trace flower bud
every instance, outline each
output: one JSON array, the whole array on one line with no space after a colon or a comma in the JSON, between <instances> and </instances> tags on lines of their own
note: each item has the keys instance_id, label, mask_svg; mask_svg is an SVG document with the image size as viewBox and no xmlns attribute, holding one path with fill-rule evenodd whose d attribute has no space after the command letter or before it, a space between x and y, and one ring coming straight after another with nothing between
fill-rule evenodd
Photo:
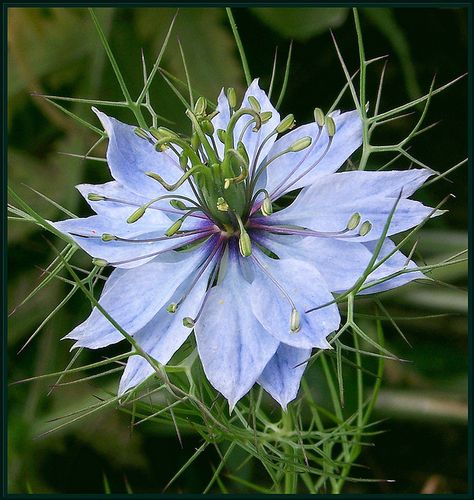
<instances>
[{"instance_id":1,"label":"flower bud","mask_svg":"<svg viewBox=\"0 0 474 500\"><path fill-rule=\"evenodd\" d=\"M297 152L301 151L310 146L312 142L312 138L308 136L307 136L298 140L292 145L288 148L288 151L293 152Z\"/></svg>"},{"instance_id":2,"label":"flower bud","mask_svg":"<svg viewBox=\"0 0 474 500\"><path fill-rule=\"evenodd\" d=\"M277 133L282 133L289 129L293 128L295 122L293 114L289 114L282 120L276 128Z\"/></svg>"}]
</instances>

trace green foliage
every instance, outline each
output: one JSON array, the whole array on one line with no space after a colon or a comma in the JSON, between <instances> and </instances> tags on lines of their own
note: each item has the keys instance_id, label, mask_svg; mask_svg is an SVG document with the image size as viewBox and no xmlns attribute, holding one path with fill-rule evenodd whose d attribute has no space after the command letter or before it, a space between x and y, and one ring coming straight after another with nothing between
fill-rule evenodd
<instances>
[{"instance_id":1,"label":"green foliage","mask_svg":"<svg viewBox=\"0 0 474 500\"><path fill-rule=\"evenodd\" d=\"M214 99L221 87L231 85L242 92L244 79L223 9L182 9L173 25L174 9L96 9L91 18L84 9L11 9L10 120L14 137L10 154L11 220L12 269L19 271L11 277L12 318L9 339L12 352L22 350L19 364L11 367L11 381L31 382L11 387L10 441L10 491L50 492L53 488L32 464L69 450L69 440L92 449L91 455L100 457L97 492L146 492L149 486L110 474L111 469L144 470L160 476L160 489L197 493L185 478L194 470L202 492L316 493L369 490L377 474L360 472L367 448L389 424L374 424L372 415L412 420L420 417L411 409L416 398L436 404L422 418L466 424L465 367L458 360L459 346L445 346L447 338L465 346L466 318L442 313L467 313L466 293L456 285L467 282L466 235L462 222L458 231L451 228L425 229L424 224L401 237L396 246L415 256L431 285L413 284L370 301L355 296L377 264L373 261L354 288L335 298L346 320L331 340L334 350L314 353L298 399L282 415L261 389L254 388L231 415L203 374L191 339L165 368L144 353L129 334L118 327L132 349L107 351L103 357L80 349L70 356L58 339L96 303L105 275L68 240L57 250L57 236L63 236L51 227L47 220L73 216L83 211L71 186L87 179L105 180L103 159L105 135L88 109L92 104L112 107L117 114L127 111L141 126L162 121L162 113L179 121L183 102L202 94ZM409 102L381 112L384 67L375 93L366 82L368 72L381 67L377 59L367 59L358 18L355 14L359 53L359 75L353 75L335 45L347 83L330 108L335 109L349 94L364 118L364 142L358 168L380 169L404 160L423 165L406 147L426 129L422 126L433 97L448 89L457 79L435 88ZM304 40L344 23L348 9L252 9L253 13L283 36ZM117 375L130 354L146 357L156 373L133 391L120 398L116 397ZM406 119L406 112L423 104L420 115L399 143L373 143L374 134ZM160 463L145 460L146 442L172 443L170 450L194 441L196 447L173 454L173 469L166 478L159 470L168 451L160 448ZM404 62L408 57L407 43L395 27L391 11L374 13ZM405 342L406 328L419 343L415 318L423 318L425 344L408 352ZM464 164L463 160L451 167L445 163L431 182L442 182ZM43 129L45 118L37 115L32 103L50 118L56 129L36 134L19 134ZM25 91L50 92L68 97L28 98ZM54 244L38 243L38 229L50 231ZM288 59L280 97L292 82ZM413 94L413 65L403 63ZM41 274L31 272L32 261L42 266ZM381 385L384 366L390 382ZM33 137L33 144L19 140L18 136ZM131 44L119 28L138 42ZM445 363L437 367L435 357L443 357ZM400 359L416 359L416 367ZM49 252L40 258L34 255L40 250ZM429 342L439 342L437 350L429 347ZM69 152L71 156L57 156L57 151ZM144 47L142 62L137 47ZM97 101L99 94L111 100Z\"/></svg>"}]
</instances>

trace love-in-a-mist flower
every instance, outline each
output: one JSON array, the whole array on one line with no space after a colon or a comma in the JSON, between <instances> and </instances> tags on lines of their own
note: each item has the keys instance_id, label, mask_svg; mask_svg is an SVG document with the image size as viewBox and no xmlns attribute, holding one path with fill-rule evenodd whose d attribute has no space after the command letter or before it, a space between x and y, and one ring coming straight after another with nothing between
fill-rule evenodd
<instances>
[{"instance_id":1,"label":"love-in-a-mist flower","mask_svg":"<svg viewBox=\"0 0 474 500\"><path fill-rule=\"evenodd\" d=\"M241 106L237 108L235 91L221 92L215 112L209 112L205 99L199 98L193 110L185 111L193 127L190 138L163 127L145 129L127 125L94 109L108 134L107 160L114 180L101 185L82 184L77 187L97 215L56 222L55 227L65 233L94 258L96 264L115 268L106 282L99 303L150 356L165 365L193 331L204 371L211 384L228 399L231 409L257 382L284 407L296 396L311 348L330 349L327 336L339 328L340 316L333 294L350 290L366 269L392 210L396 206L387 236L412 228L432 213L432 209L408 198L431 174L425 169L371 172L359 171L336 172L363 141L359 112L334 113L326 117L317 108L314 122L295 128L292 114L282 119L256 80L247 89ZM94 309L88 319L65 337L76 340L75 346L96 349L118 342L124 338L98 309ZM384 291L423 276L419 271L404 273L380 283L381 279L413 264L398 250L369 276L366 283L379 282L366 292ZM120 395L153 374L154 370L142 356L134 355L129 358L119 386ZM275 204L283 195L296 190L300 191L290 205L278 210ZM388 237L381 248L378 261L391 252L395 246Z\"/></svg>"}]
</instances>

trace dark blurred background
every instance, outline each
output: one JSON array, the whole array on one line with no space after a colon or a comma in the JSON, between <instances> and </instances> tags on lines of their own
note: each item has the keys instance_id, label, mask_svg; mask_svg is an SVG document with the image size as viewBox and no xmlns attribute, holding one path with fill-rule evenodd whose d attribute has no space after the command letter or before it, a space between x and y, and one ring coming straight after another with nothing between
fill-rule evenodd
<instances>
[{"instance_id":1,"label":"dark blurred background","mask_svg":"<svg viewBox=\"0 0 474 500\"><path fill-rule=\"evenodd\" d=\"M370 439L376 446L366 448L357 462L370 468L356 473L370 478L396 479L394 483L347 483L346 493L463 493L467 491L467 263L441 269L432 276L444 283L435 286L415 284L381 296L382 302L394 317L452 313L446 317L397 322L413 346L409 347L388 321L384 325L389 349L410 363L387 362L384 381L374 419L386 419L377 428L385 432ZM66 217L59 210L26 187L32 187L78 215L91 214L73 186L81 182L96 183L110 180L105 164L68 157L59 152L85 153L95 140L93 135L42 98L30 96L30 92L111 100L122 98L87 9L63 8L12 8L8 9L9 182L42 216L54 220ZM135 493L159 491L199 445L199 436L187 433L180 448L174 429L144 424L130 431L130 415L109 409L37 440L39 434L52 427L50 420L91 404L95 395L116 391L118 375L50 390L51 379L9 387L8 472L10 493L103 493L105 475L114 493L127 492L127 483ZM327 110L346 81L328 30L333 31L350 72L358 68L357 40L351 10L344 8L237 9L233 11L248 56L251 73L265 89L269 85L276 46L279 54L274 96L279 94L290 39L294 41L290 79L280 114L294 113L299 125L311 120L314 106ZM463 74L467 68L467 9L427 8L394 9L370 8L359 11L368 59L389 55L381 106L383 112L428 92L433 75L440 86ZM70 289L57 279L10 315L8 345L9 381L64 369L71 357L69 342L58 340L87 316L89 305L78 293L43 327L24 351L16 353ZM181 10L162 65L175 75L184 78L176 37L180 39L188 60L193 86L214 102L221 86L236 86L240 97L245 87L239 58L224 9L185 8ZM166 8L96 9L99 18L134 97L141 90L141 48L151 68L175 10ZM434 169L444 171L467 157L467 77L432 99L425 124L441 123L413 141L410 153ZM420 234L415 260L434 263L467 247L467 169L465 165L449 176L450 181L439 181L416 196L431 207L451 192L457 197L447 202L449 213L430 222ZM25 222L9 224L9 313L39 284L41 273L54 256L42 235L60 246L56 239ZM200 493L219 459L209 452L202 455L168 492ZM177 130L187 125L181 104L158 75L150 92L156 111L174 122ZM389 123L374 135L375 144L390 144L402 139L416 123L416 115ZM373 103L384 61L377 61L368 70L368 100ZM66 103L65 107L98 126L88 105ZM82 363L92 362L116 351L83 352ZM387 157L371 157L368 167L375 170ZM90 259L81 252L75 263L90 268ZM115 117L132 122L130 113L113 109ZM349 95L340 104L345 110L354 108ZM244 486L228 484L231 492L247 492ZM399 160L393 167L409 168L408 160ZM370 309L369 299L359 306ZM103 154L103 145L94 154Z\"/></svg>"}]
</instances>

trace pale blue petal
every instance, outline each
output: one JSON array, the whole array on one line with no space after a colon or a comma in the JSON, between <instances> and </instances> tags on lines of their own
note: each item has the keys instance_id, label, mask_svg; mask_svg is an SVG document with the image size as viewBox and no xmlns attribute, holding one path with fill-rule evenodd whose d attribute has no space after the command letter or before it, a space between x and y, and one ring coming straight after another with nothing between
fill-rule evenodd
<instances>
[{"instance_id":1,"label":"pale blue petal","mask_svg":"<svg viewBox=\"0 0 474 500\"><path fill-rule=\"evenodd\" d=\"M273 106L269 100L265 92L261 90L258 84L258 79L255 79L246 91L241 108L251 108L250 104L248 100L249 95L255 97L258 101L261 108L261 112L271 112L272 116L270 120L261 126L259 130L254 133L252 125L247 128L243 136L243 141L250 159L250 165L256 158L256 166L264 160L276 139L276 135L274 135L263 144L265 140L274 130L280 122L280 116L277 110ZM244 128L252 118L246 115L237 122L234 133L235 142L238 140ZM256 157L259 146L263 146L257 160Z\"/></svg>"},{"instance_id":2,"label":"pale blue petal","mask_svg":"<svg viewBox=\"0 0 474 500\"><path fill-rule=\"evenodd\" d=\"M152 144L136 135L134 131L136 127L125 124L93 108L109 137L109 143L107 151L107 161L113 177L130 190L141 196L151 199L168 193L158 182L145 175L148 170L161 175L166 182L171 184L177 181L183 173L176 155L168 151L157 152ZM190 197L194 195L186 181L176 192Z\"/></svg>"},{"instance_id":3,"label":"pale blue petal","mask_svg":"<svg viewBox=\"0 0 474 500\"><path fill-rule=\"evenodd\" d=\"M230 255L227 271L222 282L209 291L202 313L195 327L195 333L199 355L206 375L211 384L228 399L230 410L251 388L277 349L279 342L264 329L251 312L249 301L249 285L245 280L239 268L238 257L234 248Z\"/></svg>"},{"instance_id":4,"label":"pale blue petal","mask_svg":"<svg viewBox=\"0 0 474 500\"><path fill-rule=\"evenodd\" d=\"M391 257L372 273L368 277L365 284L369 284L378 280L384 278L404 269L416 269L417 265L406 257L402 252L396 251ZM360 294L370 294L384 291L399 287L416 279L420 279L425 278L424 274L419 271L410 271L368 288L360 292ZM395 244L390 240L386 238L377 258L377 262L393 251ZM377 241L363 243L373 255Z\"/></svg>"},{"instance_id":5,"label":"pale blue petal","mask_svg":"<svg viewBox=\"0 0 474 500\"><path fill-rule=\"evenodd\" d=\"M146 325L135 334L134 338L142 349L153 358L163 365L167 364L174 354L185 341L191 332L189 328L184 327L182 322L184 317L189 317L193 318L197 315L205 296L208 280L213 268L209 266L174 314L168 312L165 307ZM128 361L121 379L118 394L122 394L129 389L139 384L151 375L154 371L149 362L140 356L131 356ZM179 287L171 298L169 303L177 303L188 291L192 276Z\"/></svg>"},{"instance_id":6,"label":"pale blue petal","mask_svg":"<svg viewBox=\"0 0 474 500\"><path fill-rule=\"evenodd\" d=\"M337 131L328 152L323 156L328 144L328 137L325 127L317 141L319 128L315 122L301 126L284 135L275 142L269 153L270 158L285 150L299 139L310 136L313 141L309 147L299 152L284 154L270 164L266 171L266 188L273 200L292 190L311 185L318 176L335 172L343 165L350 156L362 144L362 123L358 111L352 111L334 116ZM295 183L289 183L286 179L290 176L294 180L309 169L311 169Z\"/></svg>"},{"instance_id":7,"label":"pale blue petal","mask_svg":"<svg viewBox=\"0 0 474 500\"><path fill-rule=\"evenodd\" d=\"M272 259L255 247L252 255L265 267L266 273L259 266L255 266L254 279L250 287L250 301L253 314L269 333L282 342L300 348L331 348L325 337L338 328L340 323L340 316L336 304L327 305L310 314L305 314L305 311L333 301L333 297L329 291L325 282L315 265L310 262L288 257L284 260ZM290 320L293 307L288 298L292 301L299 313L301 322L301 329L295 333L290 330Z\"/></svg>"},{"instance_id":8,"label":"pale blue petal","mask_svg":"<svg viewBox=\"0 0 474 500\"><path fill-rule=\"evenodd\" d=\"M224 145L220 140L217 133L218 129L226 130L227 128L230 117L230 109L227 97L223 88L218 96L218 100L216 110L218 113L211 121L214 127L214 132L213 136L216 146L218 154L221 160L223 159Z\"/></svg>"},{"instance_id":9,"label":"pale blue petal","mask_svg":"<svg viewBox=\"0 0 474 500\"><path fill-rule=\"evenodd\" d=\"M403 188L402 196L409 196L419 187L430 174L427 170L418 170L383 172L347 172L327 175L316 178L311 187L305 188L291 205L267 218L267 224L297 225L321 232L331 232L344 230L350 217L355 213L360 213L361 222L367 220L373 225L367 236L351 238L351 241L371 241L379 238L394 206L398 195ZM403 198L399 201L387 235L395 234L415 226L431 214L432 209L418 202ZM347 239L347 234L339 236L342 239ZM443 213L439 210L435 215Z\"/></svg>"},{"instance_id":10,"label":"pale blue petal","mask_svg":"<svg viewBox=\"0 0 474 500\"><path fill-rule=\"evenodd\" d=\"M329 290L333 292L341 293L349 289L355 284L365 271L372 257L377 241L363 243L339 240L333 238L301 237L271 234L260 231L252 233L255 240L273 252L283 261L287 259L297 259L312 262L321 274ZM388 276L401 269L406 265L409 269L417 266L412 262L407 263L407 258L402 252L398 251L366 279L366 284ZM397 287L424 276L419 272L409 272L368 289L362 293L372 293ZM377 262L393 250L394 246L392 240L386 239L379 254Z\"/></svg>"},{"instance_id":11,"label":"pale blue petal","mask_svg":"<svg viewBox=\"0 0 474 500\"><path fill-rule=\"evenodd\" d=\"M120 219L124 221L139 207L143 205L150 200L131 191L116 181L111 181L106 183L98 185L86 184L77 185L76 187L91 207L97 214L114 219ZM169 205L169 199L154 204L150 206L141 219L142 222L152 224L160 224L169 222L170 218L166 215L178 212ZM90 192L120 201L119 202L106 200L98 201L94 201L87 199ZM126 203L120 203L121 200Z\"/></svg>"},{"instance_id":12,"label":"pale blue petal","mask_svg":"<svg viewBox=\"0 0 474 500\"><path fill-rule=\"evenodd\" d=\"M110 316L129 334L133 335L146 325L157 313L160 309L169 303L173 294L180 285L188 279L191 274L200 264L208 253L211 243L207 243L189 252L169 252L139 267L123 271L109 288L100 297L99 303ZM72 331L65 338L77 340L75 347L99 348L121 341L123 337L98 309L94 308L87 320Z\"/></svg>"},{"instance_id":13,"label":"pale blue petal","mask_svg":"<svg viewBox=\"0 0 474 500\"><path fill-rule=\"evenodd\" d=\"M286 410L288 403L295 399L297 395L301 380L307 364L305 361L311 356L311 349L300 349L281 343L276 352L267 365L258 380L258 383Z\"/></svg>"},{"instance_id":14,"label":"pale blue petal","mask_svg":"<svg viewBox=\"0 0 474 500\"><path fill-rule=\"evenodd\" d=\"M148 220L142 221L141 219L132 224L128 224L124 221L109 218L97 215L86 218L69 219L51 224L60 231L70 235L73 240L92 257L103 259L115 267L131 268L142 265L154 258L157 252L163 252L181 246L205 235L195 235L180 237L174 237L154 242L135 243L119 241L102 241L101 236L105 233L128 239L148 239L165 237L164 233L172 223L166 216L162 216L164 220L161 225L150 224ZM206 219L192 219L188 218L182 226L182 230L199 229L212 226Z\"/></svg>"}]
</instances>

